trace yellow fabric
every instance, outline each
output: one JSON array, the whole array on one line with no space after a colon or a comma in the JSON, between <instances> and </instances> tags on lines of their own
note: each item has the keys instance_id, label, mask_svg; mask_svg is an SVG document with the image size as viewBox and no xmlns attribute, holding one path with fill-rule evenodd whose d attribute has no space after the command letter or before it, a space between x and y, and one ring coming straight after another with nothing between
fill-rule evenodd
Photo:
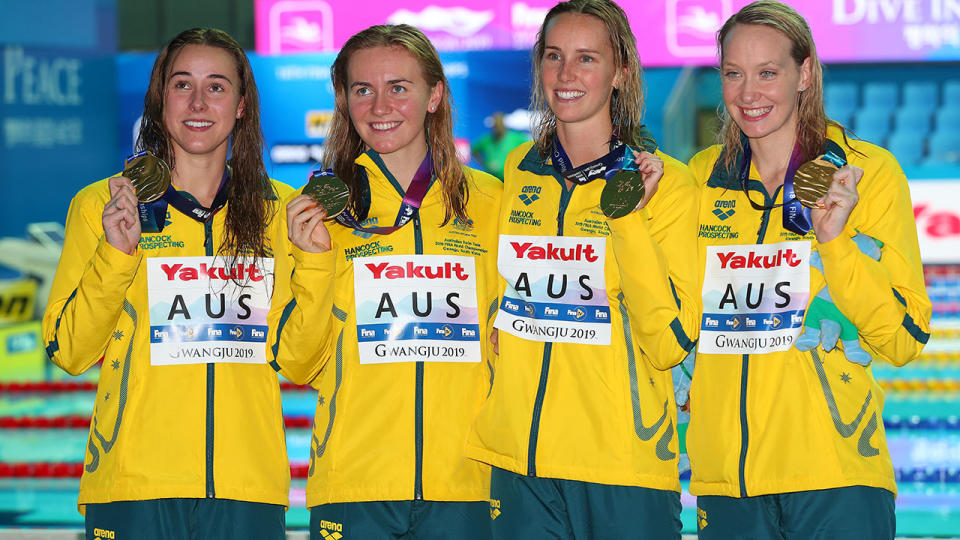
<instances>
[{"instance_id":1,"label":"yellow fabric","mask_svg":"<svg viewBox=\"0 0 960 540\"><path fill-rule=\"evenodd\" d=\"M277 273L292 273L291 289L271 307L269 345L282 373L295 382L311 384L320 391L313 429L306 506L311 507L326 503L415 499L416 445L422 443L422 499L437 501L481 501L489 498L489 468L466 458L463 450L469 426L490 385L489 306L496 301L496 218L500 203L501 181L485 173L466 168L469 194L467 212L471 225L452 220L441 227L445 212L439 183L434 181L423 200L418 219L389 235L370 235L327 221L334 248L320 255L296 250L292 258L277 263ZM416 363L359 364L355 310L353 257L393 254L427 254L473 256L477 272L477 294L483 363L423 362L423 434L420 440L416 428ZM365 226L392 226L403 198L396 183L387 174L380 158L373 152L360 155L355 162L366 169L372 201Z\"/></svg>"},{"instance_id":2,"label":"yellow fabric","mask_svg":"<svg viewBox=\"0 0 960 540\"><path fill-rule=\"evenodd\" d=\"M205 256L205 226L171 207L162 233L144 233L133 257L119 251L104 240L101 216L110 195L106 179L83 188L72 200L67 218L65 243L43 321L43 335L53 362L71 374L81 374L103 358L79 496L79 505L117 501L168 498L202 498L208 496L206 453L213 451L213 494L218 498L288 505L289 467L286 453L278 377L268 364L216 363L213 380L208 380L207 365L151 366L146 262L150 257ZM276 201L270 205L266 235L267 247L278 254L290 251L277 216L279 202L293 189L273 180ZM221 245L227 206L214 215L211 230L216 253ZM212 447L208 445L208 384L213 390ZM286 280L278 273L278 286Z\"/></svg>"},{"instance_id":3,"label":"yellow fabric","mask_svg":"<svg viewBox=\"0 0 960 540\"><path fill-rule=\"evenodd\" d=\"M718 355L698 354L691 392L691 420L686 440L692 468L691 492L696 495L749 496L860 485L879 487L895 492L894 476L882 422L883 391L872 376L872 370L846 360L841 350L801 352L794 347L784 352L755 355ZM827 134L845 153L849 163L865 170L859 185L859 200L843 235L819 246L812 230L804 237L821 254L826 274L811 268L810 299L826 284L838 309L857 326L862 346L877 360L901 366L918 356L924 344L907 329L911 323L917 326L916 334L929 333L931 306L925 287L907 180L893 156L882 148L856 139L845 145L839 131L832 128ZM701 190L699 246L702 283L707 245L769 243L802 239L782 226L782 208L773 209L765 222L764 212L753 209L737 182L736 171L726 176L713 173L722 148L714 145L693 157L689 166ZM879 262L861 253L850 238L858 231L884 242ZM750 166L751 194L755 202L763 201L757 170ZM716 209L734 213L723 219L714 213ZM895 298L894 289L906 300L906 306ZM741 425L741 408L746 409L746 422ZM772 202L782 203L782 189Z\"/></svg>"},{"instance_id":4,"label":"yellow fabric","mask_svg":"<svg viewBox=\"0 0 960 540\"><path fill-rule=\"evenodd\" d=\"M696 190L686 165L658 152L666 169L657 192L644 209L616 220L607 220L597 205L605 182L597 180L567 192L549 162L542 161L530 142L515 149L508 158L500 223L501 235L606 236L605 281L611 313L611 346L527 341L500 330L499 351L492 392L482 409L468 443L468 456L519 474L678 491L676 412L669 368L681 362L695 339L700 306L694 289L696 285L696 251L689 239L696 229ZM546 377L542 400L538 401L541 377ZM530 203L526 195L538 189L538 198ZM539 429L532 433L531 425L539 413ZM671 322L682 327L682 336L670 328ZM528 455L535 444L534 460Z\"/></svg>"}]
</instances>

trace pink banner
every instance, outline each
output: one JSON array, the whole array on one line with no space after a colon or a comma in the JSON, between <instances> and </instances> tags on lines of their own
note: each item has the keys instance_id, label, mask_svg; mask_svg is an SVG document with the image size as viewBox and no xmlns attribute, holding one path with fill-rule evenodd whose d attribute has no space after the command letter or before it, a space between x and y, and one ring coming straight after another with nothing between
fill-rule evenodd
<instances>
[{"instance_id":1,"label":"pink banner","mask_svg":"<svg viewBox=\"0 0 960 540\"><path fill-rule=\"evenodd\" d=\"M390 23L406 23L419 27L441 51L507 49L530 49L546 11L556 2L549 0L454 0L412 1L399 5L395 2L369 1L361 4L339 0L255 0L257 51L262 54L282 54L300 52L338 50L352 34L372 25ZM810 22L822 61L833 62L943 60L960 59L960 0L811 0L796 4L796 9ZM716 63L715 33L725 20L749 0L666 0L662 2L623 2L635 34L643 63L648 66L711 65Z\"/></svg>"}]
</instances>

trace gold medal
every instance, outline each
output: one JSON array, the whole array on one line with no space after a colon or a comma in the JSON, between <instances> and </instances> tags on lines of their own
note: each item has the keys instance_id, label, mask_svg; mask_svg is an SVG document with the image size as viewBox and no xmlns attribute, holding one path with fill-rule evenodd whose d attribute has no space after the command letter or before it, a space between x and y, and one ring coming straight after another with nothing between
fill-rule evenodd
<instances>
[{"instance_id":1,"label":"gold medal","mask_svg":"<svg viewBox=\"0 0 960 540\"><path fill-rule=\"evenodd\" d=\"M122 175L132 182L138 202L149 203L161 198L170 185L171 179L169 167L165 162L147 151L127 161Z\"/></svg>"},{"instance_id":2,"label":"gold medal","mask_svg":"<svg viewBox=\"0 0 960 540\"><path fill-rule=\"evenodd\" d=\"M643 198L645 191L642 175L638 172L621 169L608 180L600 196L600 208L606 216L613 219L622 217L633 211Z\"/></svg>"},{"instance_id":3,"label":"gold medal","mask_svg":"<svg viewBox=\"0 0 960 540\"><path fill-rule=\"evenodd\" d=\"M344 182L337 177L330 174L323 175L319 174L313 174L301 193L308 195L314 199L316 203L325 209L328 219L335 217L342 212L346 208L349 197L349 191Z\"/></svg>"},{"instance_id":4,"label":"gold medal","mask_svg":"<svg viewBox=\"0 0 960 540\"><path fill-rule=\"evenodd\" d=\"M813 160L801 164L794 176L794 187L795 195L802 205L811 208L819 208L817 201L826 195L833 180L834 173L839 169L835 164L821 156Z\"/></svg>"}]
</instances>

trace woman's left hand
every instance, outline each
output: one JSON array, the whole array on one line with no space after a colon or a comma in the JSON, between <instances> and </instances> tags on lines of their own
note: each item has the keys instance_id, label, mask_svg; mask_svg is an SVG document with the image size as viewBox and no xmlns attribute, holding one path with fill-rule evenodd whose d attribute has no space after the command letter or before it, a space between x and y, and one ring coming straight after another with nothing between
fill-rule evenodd
<instances>
[{"instance_id":1,"label":"woman's left hand","mask_svg":"<svg viewBox=\"0 0 960 540\"><path fill-rule=\"evenodd\" d=\"M654 154L645 151L633 156L638 169L642 176L644 187L644 196L638 204L634 211L644 208L651 199L657 190L659 182L663 175L664 169L663 162L659 157Z\"/></svg>"},{"instance_id":2,"label":"woman's left hand","mask_svg":"<svg viewBox=\"0 0 960 540\"><path fill-rule=\"evenodd\" d=\"M836 171L833 176L833 180L826 195L817 201L819 207L812 210L811 215L813 228L819 243L826 243L840 235L843 231L853 210L857 205L859 198L857 187L863 173L863 169L848 164Z\"/></svg>"}]
</instances>

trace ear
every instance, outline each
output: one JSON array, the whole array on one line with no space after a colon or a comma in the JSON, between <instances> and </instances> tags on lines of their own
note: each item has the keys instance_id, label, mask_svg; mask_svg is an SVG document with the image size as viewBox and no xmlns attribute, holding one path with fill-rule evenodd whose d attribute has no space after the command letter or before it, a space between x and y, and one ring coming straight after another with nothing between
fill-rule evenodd
<instances>
[{"instance_id":1,"label":"ear","mask_svg":"<svg viewBox=\"0 0 960 540\"><path fill-rule=\"evenodd\" d=\"M800 78L798 84L798 92L803 92L809 88L812 80L812 75L811 58L808 56L803 62L800 67Z\"/></svg>"},{"instance_id":2,"label":"ear","mask_svg":"<svg viewBox=\"0 0 960 540\"><path fill-rule=\"evenodd\" d=\"M242 96L238 106L236 114L236 118L239 119L243 117L245 110L245 102L243 97Z\"/></svg>"},{"instance_id":3,"label":"ear","mask_svg":"<svg viewBox=\"0 0 960 540\"><path fill-rule=\"evenodd\" d=\"M618 70L615 74L612 84L613 89L619 90L625 80L627 80L629 76L629 68L623 67L622 69Z\"/></svg>"},{"instance_id":4,"label":"ear","mask_svg":"<svg viewBox=\"0 0 960 540\"><path fill-rule=\"evenodd\" d=\"M427 110L431 113L436 111L443 97L443 91L444 89L442 81L438 81L436 85L431 89L431 93L430 97L428 101L428 105Z\"/></svg>"}]
</instances>

